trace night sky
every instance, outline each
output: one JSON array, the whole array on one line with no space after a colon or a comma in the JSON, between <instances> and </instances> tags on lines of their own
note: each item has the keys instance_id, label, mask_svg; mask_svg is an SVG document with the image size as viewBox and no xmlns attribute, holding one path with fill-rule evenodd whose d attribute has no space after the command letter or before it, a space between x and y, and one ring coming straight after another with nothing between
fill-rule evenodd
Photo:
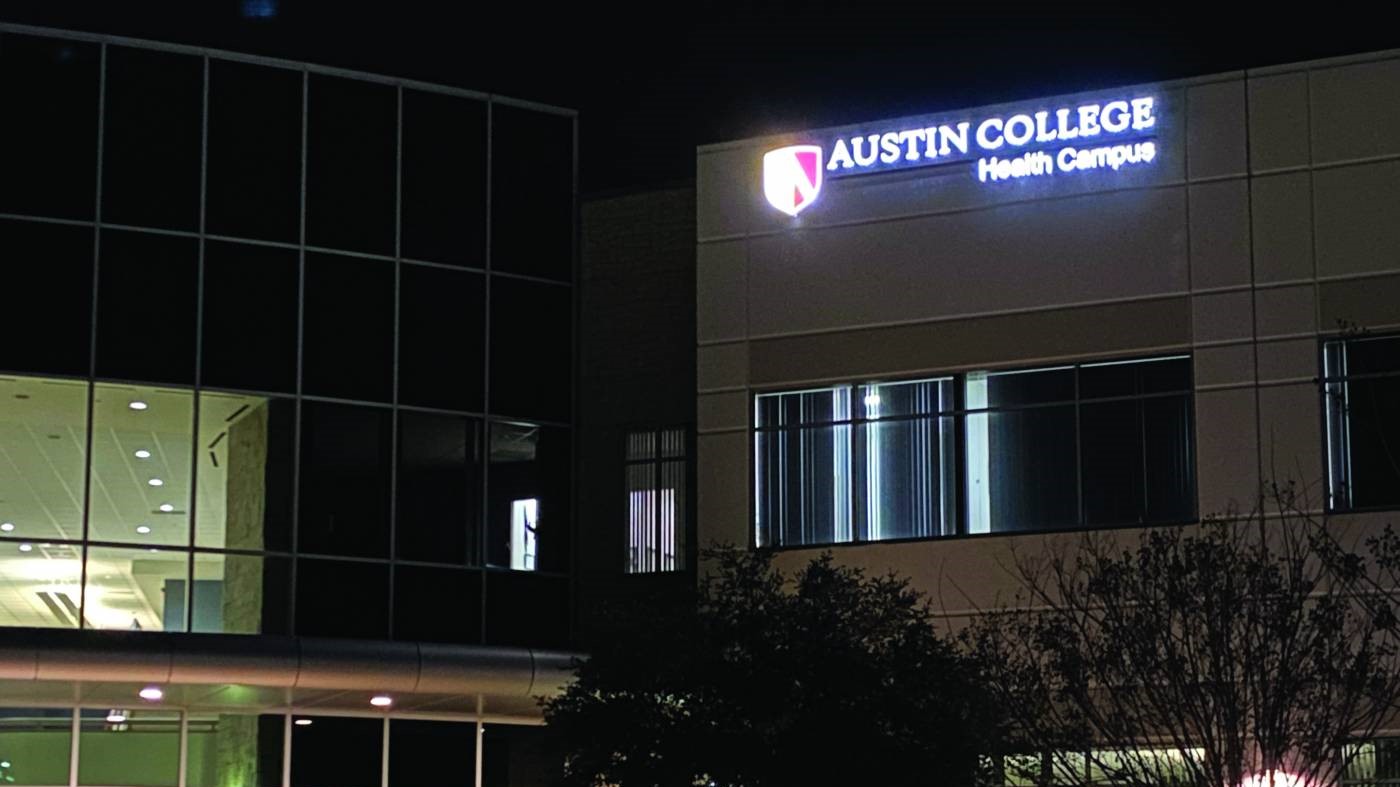
<instances>
[{"instance_id":1,"label":"night sky","mask_svg":"<svg viewBox=\"0 0 1400 787\"><path fill-rule=\"evenodd\" d=\"M307 0L185 0L181 2L10 0L0 4L0 20L208 46L455 85L577 108L581 114L582 185L586 194L639 190L692 180L695 145L761 134L960 108L1067 92L1399 47L1400 27L1331 4L1315 5L1307 18L1274 10L1254 11L1271 18L1251 31L1230 4L1118 3L1097 5L952 3L726 4L647 4L570 3L559 12L544 4L496 2L489 11L477 2L311 2ZM1005 8L997 15L955 9Z\"/></svg>"}]
</instances>

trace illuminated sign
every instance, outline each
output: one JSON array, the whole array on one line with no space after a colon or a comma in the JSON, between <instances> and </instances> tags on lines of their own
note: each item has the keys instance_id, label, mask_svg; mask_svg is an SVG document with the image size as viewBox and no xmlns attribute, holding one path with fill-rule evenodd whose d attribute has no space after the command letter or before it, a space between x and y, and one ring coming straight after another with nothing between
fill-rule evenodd
<instances>
[{"instance_id":1,"label":"illuminated sign","mask_svg":"<svg viewBox=\"0 0 1400 787\"><path fill-rule=\"evenodd\" d=\"M792 216L814 203L821 186L823 171L832 178L976 160L974 174L982 183L1138 166L1152 162L1159 152L1152 138L1157 124L1155 97L1142 96L1018 113L967 119L953 119L832 137L818 143L787 146L764 154L764 193L771 205Z\"/></svg>"}]
</instances>

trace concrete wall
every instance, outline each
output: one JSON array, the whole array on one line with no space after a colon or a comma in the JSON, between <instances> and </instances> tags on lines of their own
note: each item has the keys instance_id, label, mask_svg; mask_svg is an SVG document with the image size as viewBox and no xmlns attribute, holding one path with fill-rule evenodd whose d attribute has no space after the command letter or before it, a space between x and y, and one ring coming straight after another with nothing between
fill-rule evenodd
<instances>
[{"instance_id":1,"label":"concrete wall","mask_svg":"<svg viewBox=\"0 0 1400 787\"><path fill-rule=\"evenodd\" d=\"M793 219L771 208L762 195L761 160L765 151L804 140L799 134L702 147L697 161L697 370L699 539L750 543L750 414L752 393L806 385L1144 354L1189 352L1194 356L1199 512L1251 507L1261 478L1292 478L1309 484L1319 505L1323 475L1317 339L1347 321L1381 331L1400 323L1400 51L1146 86L1158 99L1158 159L1146 167L981 184L966 164L825 181L819 201ZM962 604L983 602L1005 588L1000 569L1011 549L1038 549L1040 536L985 536L926 542L835 547L839 559L878 570L896 569L933 594L955 585L970 592ZM1133 89L1062 97L1050 103L1068 105ZM780 565L797 565L817 550L783 553Z\"/></svg>"}]
</instances>

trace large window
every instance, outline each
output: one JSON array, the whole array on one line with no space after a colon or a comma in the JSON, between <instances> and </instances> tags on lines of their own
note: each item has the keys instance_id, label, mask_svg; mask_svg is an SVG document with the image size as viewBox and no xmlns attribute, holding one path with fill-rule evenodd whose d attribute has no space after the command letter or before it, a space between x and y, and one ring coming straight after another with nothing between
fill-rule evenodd
<instances>
[{"instance_id":1,"label":"large window","mask_svg":"<svg viewBox=\"0 0 1400 787\"><path fill-rule=\"evenodd\" d=\"M1359 336L1326 341L1323 348L1327 451L1329 478L1328 496L1330 509L1341 510L1394 507L1400 504L1400 336L1371 337Z\"/></svg>"},{"instance_id":2,"label":"large window","mask_svg":"<svg viewBox=\"0 0 1400 787\"><path fill-rule=\"evenodd\" d=\"M1023 370L978 372L914 381L866 383L758 395L755 401L755 467L756 543L760 546L791 546L973 534L1189 521L1195 514L1190 358L1180 356Z\"/></svg>"},{"instance_id":3,"label":"large window","mask_svg":"<svg viewBox=\"0 0 1400 787\"><path fill-rule=\"evenodd\" d=\"M687 458L685 429L663 429L634 432L627 436L625 467L628 511L628 536L625 569L629 574L684 570L686 563L686 506Z\"/></svg>"}]
</instances>

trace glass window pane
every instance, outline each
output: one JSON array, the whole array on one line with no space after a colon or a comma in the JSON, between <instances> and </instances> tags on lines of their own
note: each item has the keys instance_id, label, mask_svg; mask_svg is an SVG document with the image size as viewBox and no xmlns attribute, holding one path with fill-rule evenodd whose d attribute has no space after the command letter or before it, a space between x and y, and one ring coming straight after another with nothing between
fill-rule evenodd
<instances>
[{"instance_id":1,"label":"glass window pane","mask_svg":"<svg viewBox=\"0 0 1400 787\"><path fill-rule=\"evenodd\" d=\"M390 721L390 757L389 784L398 787L470 787L474 786L475 755L477 731L475 723L425 721L394 719Z\"/></svg>"},{"instance_id":2,"label":"glass window pane","mask_svg":"<svg viewBox=\"0 0 1400 787\"><path fill-rule=\"evenodd\" d=\"M396 535L397 558L438 563L474 564L478 562L478 525L480 517L481 444L479 422L465 418L407 411L399 413L399 451Z\"/></svg>"},{"instance_id":3,"label":"glass window pane","mask_svg":"<svg viewBox=\"0 0 1400 787\"><path fill-rule=\"evenodd\" d=\"M329 560L299 559L297 563L296 588L295 633L300 636L314 636L383 639L389 635L389 568L387 563L350 562Z\"/></svg>"},{"instance_id":4,"label":"glass window pane","mask_svg":"<svg viewBox=\"0 0 1400 787\"><path fill-rule=\"evenodd\" d=\"M1146 481L1145 521L1155 523L1193 521L1196 517L1196 497L1194 469L1194 422L1191 396L1151 398L1143 402L1145 475Z\"/></svg>"},{"instance_id":5,"label":"glass window pane","mask_svg":"<svg viewBox=\"0 0 1400 787\"><path fill-rule=\"evenodd\" d=\"M215 59L210 60L206 225L209 233L294 243L299 236L302 102L302 72Z\"/></svg>"},{"instance_id":6,"label":"glass window pane","mask_svg":"<svg viewBox=\"0 0 1400 787\"><path fill-rule=\"evenodd\" d=\"M659 570L660 535L657 522L660 508L665 507L669 501L664 499L656 484L656 464L650 463L628 465L625 470L628 496L628 541L625 570L629 573L653 572Z\"/></svg>"},{"instance_id":7,"label":"glass window pane","mask_svg":"<svg viewBox=\"0 0 1400 787\"><path fill-rule=\"evenodd\" d=\"M226 713L192 713L189 724L186 787L281 787L281 778L284 738L284 717L280 715L245 715Z\"/></svg>"},{"instance_id":8,"label":"glass window pane","mask_svg":"<svg viewBox=\"0 0 1400 787\"><path fill-rule=\"evenodd\" d=\"M197 231L199 220L203 108L203 63L199 57L145 49L108 46L106 72L102 193L104 222Z\"/></svg>"},{"instance_id":9,"label":"glass window pane","mask_svg":"<svg viewBox=\"0 0 1400 787\"><path fill-rule=\"evenodd\" d=\"M185 620L188 597L189 556L187 552L167 549L124 549L90 546L87 550L87 583L84 589L83 614L87 627L101 629L181 632L186 630ZM196 589L195 606L206 606L208 588Z\"/></svg>"},{"instance_id":10,"label":"glass window pane","mask_svg":"<svg viewBox=\"0 0 1400 787\"><path fill-rule=\"evenodd\" d=\"M205 249L202 377L204 384L249 390L291 392L296 386L299 266L296 250L209 241Z\"/></svg>"},{"instance_id":11,"label":"glass window pane","mask_svg":"<svg viewBox=\"0 0 1400 787\"><path fill-rule=\"evenodd\" d=\"M1352 375L1390 374L1400 373L1400 337L1394 336L1352 338L1346 341L1346 374Z\"/></svg>"},{"instance_id":12,"label":"glass window pane","mask_svg":"<svg viewBox=\"0 0 1400 787\"><path fill-rule=\"evenodd\" d=\"M1072 366L1059 368L986 373L986 406L996 408L1044 403L1073 401L1075 397L1075 371Z\"/></svg>"},{"instance_id":13,"label":"glass window pane","mask_svg":"<svg viewBox=\"0 0 1400 787\"><path fill-rule=\"evenodd\" d=\"M1189 391L1191 387L1191 366L1189 356L1088 364L1081 366L1079 382L1081 399L1087 399Z\"/></svg>"},{"instance_id":14,"label":"glass window pane","mask_svg":"<svg viewBox=\"0 0 1400 787\"><path fill-rule=\"evenodd\" d=\"M564 756L551 745L548 731L542 727L535 726L487 724L481 742L483 749L483 787L513 787L517 785L556 784L562 780Z\"/></svg>"},{"instance_id":15,"label":"glass window pane","mask_svg":"<svg viewBox=\"0 0 1400 787\"><path fill-rule=\"evenodd\" d=\"M200 395L200 436L196 453L199 461L196 528L196 545L204 547L255 550L289 551L291 547L292 500L296 409L293 400L207 391Z\"/></svg>"},{"instance_id":16,"label":"glass window pane","mask_svg":"<svg viewBox=\"0 0 1400 787\"><path fill-rule=\"evenodd\" d=\"M626 460L631 461L655 459L657 454L656 443L656 434L653 430L630 433L626 437L627 443Z\"/></svg>"},{"instance_id":17,"label":"glass window pane","mask_svg":"<svg viewBox=\"0 0 1400 787\"><path fill-rule=\"evenodd\" d=\"M845 421L852 418L851 399L851 388L846 386L807 391L761 394L755 397L756 427L763 428L809 423L820 424L835 421Z\"/></svg>"},{"instance_id":18,"label":"glass window pane","mask_svg":"<svg viewBox=\"0 0 1400 787\"><path fill-rule=\"evenodd\" d=\"M391 446L391 417L390 410L305 401L302 409L301 482L298 550L303 553L387 558L389 554L389 521Z\"/></svg>"},{"instance_id":19,"label":"glass window pane","mask_svg":"<svg viewBox=\"0 0 1400 787\"><path fill-rule=\"evenodd\" d=\"M6 99L5 121L0 127L0 169L6 174L0 180L0 212L91 220L95 204L99 53L97 44L6 33L0 34L0 92Z\"/></svg>"},{"instance_id":20,"label":"glass window pane","mask_svg":"<svg viewBox=\"0 0 1400 787\"><path fill-rule=\"evenodd\" d=\"M954 408L953 391L953 382L951 378L895 383L884 383L860 386L858 392L863 417L869 419L886 418L911 415L926 415L949 411Z\"/></svg>"},{"instance_id":21,"label":"glass window pane","mask_svg":"<svg viewBox=\"0 0 1400 787\"><path fill-rule=\"evenodd\" d=\"M969 449L968 463L969 484L986 485L990 531L1001 532L1077 526L1079 519L1077 495L1075 409L1073 405L998 412L975 417L985 420L984 430L986 451L978 464ZM975 427L969 417L969 433ZM974 527L971 532L986 532Z\"/></svg>"},{"instance_id":22,"label":"glass window pane","mask_svg":"<svg viewBox=\"0 0 1400 787\"><path fill-rule=\"evenodd\" d=\"M68 784L72 730L72 712L67 709L33 708L0 708L0 782L15 787L55 787Z\"/></svg>"},{"instance_id":23,"label":"glass window pane","mask_svg":"<svg viewBox=\"0 0 1400 787\"><path fill-rule=\"evenodd\" d=\"M853 541L852 460L852 426L795 428L760 432L755 435L757 542L760 547L838 543Z\"/></svg>"},{"instance_id":24,"label":"glass window pane","mask_svg":"<svg viewBox=\"0 0 1400 787\"><path fill-rule=\"evenodd\" d=\"M32 377L0 377L0 461L4 461L5 471L0 473L0 537L78 540L82 539L88 386L85 382Z\"/></svg>"},{"instance_id":25,"label":"glass window pane","mask_svg":"<svg viewBox=\"0 0 1400 787\"><path fill-rule=\"evenodd\" d=\"M403 96L402 252L406 258L484 268L485 224L486 119L485 104L471 99L405 89Z\"/></svg>"},{"instance_id":26,"label":"glass window pane","mask_svg":"<svg viewBox=\"0 0 1400 787\"><path fill-rule=\"evenodd\" d=\"M1143 401L1126 400L1083 404L1080 415L1083 497L1085 524L1096 525L1129 524L1146 522L1145 431Z\"/></svg>"},{"instance_id":27,"label":"glass window pane","mask_svg":"<svg viewBox=\"0 0 1400 787\"><path fill-rule=\"evenodd\" d=\"M395 249L397 98L395 89L386 85L312 74L308 88L306 231L308 244L328 248L392 255Z\"/></svg>"},{"instance_id":28,"label":"glass window pane","mask_svg":"<svg viewBox=\"0 0 1400 787\"><path fill-rule=\"evenodd\" d=\"M487 541L486 558L489 565L526 571L567 571L569 551L570 446L568 430L524 424L497 423L491 426Z\"/></svg>"},{"instance_id":29,"label":"glass window pane","mask_svg":"<svg viewBox=\"0 0 1400 787\"><path fill-rule=\"evenodd\" d=\"M395 279L394 263L387 261L309 253L306 257L304 323L304 389L309 394L386 402L392 399Z\"/></svg>"},{"instance_id":30,"label":"glass window pane","mask_svg":"<svg viewBox=\"0 0 1400 787\"><path fill-rule=\"evenodd\" d=\"M97 369L100 376L131 380L171 382L193 382L195 357L195 324L198 265L198 241L192 238L103 230L100 239Z\"/></svg>"},{"instance_id":31,"label":"glass window pane","mask_svg":"<svg viewBox=\"0 0 1400 787\"><path fill-rule=\"evenodd\" d=\"M89 535L90 540L185 546L189 544L189 511L194 419L192 391L98 383L94 393Z\"/></svg>"},{"instance_id":32,"label":"glass window pane","mask_svg":"<svg viewBox=\"0 0 1400 787\"><path fill-rule=\"evenodd\" d=\"M213 553L195 553L191 630L197 632L282 635L289 634L291 560L287 558Z\"/></svg>"},{"instance_id":33,"label":"glass window pane","mask_svg":"<svg viewBox=\"0 0 1400 787\"><path fill-rule=\"evenodd\" d=\"M317 716L311 718L312 724L293 726L291 761L291 787L380 787L382 775L383 718L341 718Z\"/></svg>"},{"instance_id":34,"label":"glass window pane","mask_svg":"<svg viewBox=\"0 0 1400 787\"><path fill-rule=\"evenodd\" d=\"M851 448L855 473L853 510L858 540L875 540L928 537L954 534L956 530L956 483L954 475L956 460L953 419L921 417L857 425ZM926 402L937 405L934 397ZM876 406L885 404L883 396Z\"/></svg>"},{"instance_id":35,"label":"glass window pane","mask_svg":"<svg viewBox=\"0 0 1400 787\"><path fill-rule=\"evenodd\" d=\"M516 417L531 417L562 421L569 420L571 407L572 353L572 290L566 287L493 277L491 284L491 348L490 365L491 383L490 402L491 412Z\"/></svg>"},{"instance_id":36,"label":"glass window pane","mask_svg":"<svg viewBox=\"0 0 1400 787\"><path fill-rule=\"evenodd\" d=\"M1350 452L1349 474L1351 505L1358 508L1395 506L1400 503L1400 376L1348 380L1346 384L1347 439ZM1348 361L1353 357L1349 347Z\"/></svg>"},{"instance_id":37,"label":"glass window pane","mask_svg":"<svg viewBox=\"0 0 1400 787\"><path fill-rule=\"evenodd\" d=\"M78 784L99 787L176 787L179 777L180 721L178 712L161 710L133 710L126 707L105 710L85 709L81 711Z\"/></svg>"},{"instance_id":38,"label":"glass window pane","mask_svg":"<svg viewBox=\"0 0 1400 787\"><path fill-rule=\"evenodd\" d=\"M569 615L568 582L566 578L542 576L512 572L493 571L487 573L486 595L486 644L524 647L561 648L569 645Z\"/></svg>"},{"instance_id":39,"label":"glass window pane","mask_svg":"<svg viewBox=\"0 0 1400 787\"><path fill-rule=\"evenodd\" d=\"M0 626L12 626L54 628L75 628L79 627L82 581L81 547L77 544L57 544L49 541L8 540L0 541Z\"/></svg>"},{"instance_id":40,"label":"glass window pane","mask_svg":"<svg viewBox=\"0 0 1400 787\"><path fill-rule=\"evenodd\" d=\"M492 151L492 269L568 281L572 279L573 218L573 118L565 117L496 104L493 108Z\"/></svg>"},{"instance_id":41,"label":"glass window pane","mask_svg":"<svg viewBox=\"0 0 1400 787\"><path fill-rule=\"evenodd\" d=\"M484 359L484 277L478 274L407 264L401 267L399 343L399 398L402 403L478 412L482 411Z\"/></svg>"},{"instance_id":42,"label":"glass window pane","mask_svg":"<svg viewBox=\"0 0 1400 787\"><path fill-rule=\"evenodd\" d=\"M6 298L6 320L10 325L39 327L25 332L24 341L9 341L0 346L0 369L86 376L89 368L92 319L93 231L89 228L0 219L0 249L4 249L5 264L0 265L0 292L29 294L25 297Z\"/></svg>"},{"instance_id":43,"label":"glass window pane","mask_svg":"<svg viewBox=\"0 0 1400 787\"><path fill-rule=\"evenodd\" d=\"M393 623L395 640L463 644L473 644L481 642L481 609L482 577L478 571L398 564L395 568L395 586Z\"/></svg>"}]
</instances>

